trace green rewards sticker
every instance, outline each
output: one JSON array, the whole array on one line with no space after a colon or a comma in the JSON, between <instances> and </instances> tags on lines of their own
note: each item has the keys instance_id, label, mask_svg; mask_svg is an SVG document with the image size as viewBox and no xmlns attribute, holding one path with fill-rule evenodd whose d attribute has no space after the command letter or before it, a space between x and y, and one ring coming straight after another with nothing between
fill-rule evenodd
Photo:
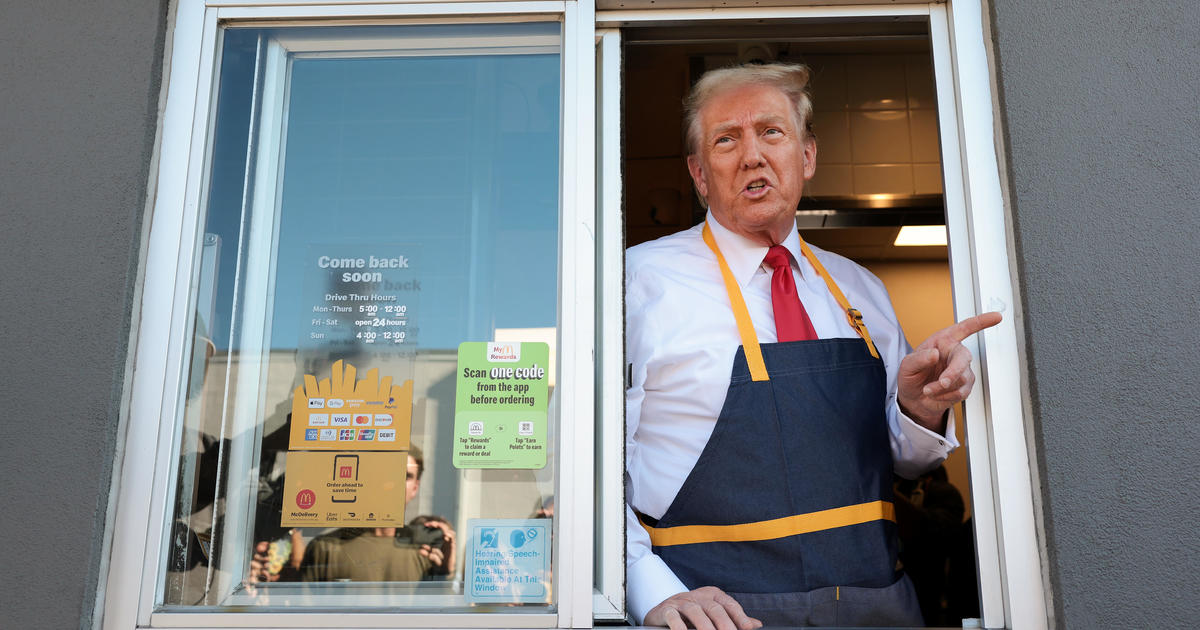
<instances>
[{"instance_id":1,"label":"green rewards sticker","mask_svg":"<svg viewBox=\"0 0 1200 630\"><path fill-rule=\"evenodd\" d=\"M541 469L546 463L549 346L540 342L464 342L459 347L455 414L454 467L462 469Z\"/></svg>"}]
</instances>

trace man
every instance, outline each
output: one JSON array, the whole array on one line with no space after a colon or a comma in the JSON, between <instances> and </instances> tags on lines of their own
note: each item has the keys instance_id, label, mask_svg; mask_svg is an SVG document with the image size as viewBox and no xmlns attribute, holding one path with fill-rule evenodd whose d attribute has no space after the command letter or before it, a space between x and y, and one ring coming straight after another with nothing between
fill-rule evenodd
<instances>
[{"instance_id":1,"label":"man","mask_svg":"<svg viewBox=\"0 0 1200 630\"><path fill-rule=\"evenodd\" d=\"M703 225L630 249L627 254L627 351L631 375L627 398L628 595L631 612L644 625L751 630L762 625L922 625L910 582L895 572L896 544L891 488L892 472L911 477L939 463L957 445L947 410L969 394L974 380L962 339L1001 320L996 312L972 318L937 333L910 353L882 284L869 272L844 258L801 243L793 219L805 183L815 172L816 142L808 126L811 112L805 67L776 64L733 68L708 73L696 85L687 102L688 169L708 213Z\"/></svg>"},{"instance_id":2,"label":"man","mask_svg":"<svg viewBox=\"0 0 1200 630\"><path fill-rule=\"evenodd\" d=\"M297 529L292 532L292 550L288 564L272 571L268 542L258 542L251 565L251 582L285 580L326 581L416 581L453 573L455 564L455 531L446 519L435 516L417 516L406 527L342 528L315 538L305 547ZM424 462L421 450L414 445L408 454L406 476L406 503L410 505L419 491Z\"/></svg>"}]
</instances>

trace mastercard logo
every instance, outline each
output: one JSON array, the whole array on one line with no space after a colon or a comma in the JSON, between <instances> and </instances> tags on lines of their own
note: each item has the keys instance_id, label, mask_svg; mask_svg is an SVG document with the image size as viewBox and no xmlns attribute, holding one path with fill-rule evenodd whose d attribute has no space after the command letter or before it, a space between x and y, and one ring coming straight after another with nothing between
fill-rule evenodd
<instances>
[{"instance_id":1,"label":"mastercard logo","mask_svg":"<svg viewBox=\"0 0 1200 630\"><path fill-rule=\"evenodd\" d=\"M369 425L371 422L371 415L356 415L354 420L356 425Z\"/></svg>"}]
</instances>

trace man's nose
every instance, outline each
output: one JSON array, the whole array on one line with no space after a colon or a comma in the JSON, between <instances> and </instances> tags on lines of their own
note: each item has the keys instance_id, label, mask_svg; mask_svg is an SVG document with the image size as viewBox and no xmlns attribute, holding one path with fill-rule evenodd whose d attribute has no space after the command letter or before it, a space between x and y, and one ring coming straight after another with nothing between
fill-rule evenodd
<instances>
[{"instance_id":1,"label":"man's nose","mask_svg":"<svg viewBox=\"0 0 1200 630\"><path fill-rule=\"evenodd\" d=\"M760 140L754 135L750 135L743 144L742 164L744 169L751 169L763 166L764 160L761 150Z\"/></svg>"}]
</instances>

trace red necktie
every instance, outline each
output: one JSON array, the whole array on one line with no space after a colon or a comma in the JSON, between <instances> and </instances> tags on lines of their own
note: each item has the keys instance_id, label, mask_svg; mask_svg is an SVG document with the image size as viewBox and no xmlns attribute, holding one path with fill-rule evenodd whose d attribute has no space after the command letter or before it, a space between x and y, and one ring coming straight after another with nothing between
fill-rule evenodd
<instances>
[{"instance_id":1,"label":"red necktie","mask_svg":"<svg viewBox=\"0 0 1200 630\"><path fill-rule=\"evenodd\" d=\"M771 293L778 341L782 342L817 339L816 332L799 298L792 273L789 252L783 245L775 245L769 249L764 261L774 269L771 286Z\"/></svg>"}]
</instances>

